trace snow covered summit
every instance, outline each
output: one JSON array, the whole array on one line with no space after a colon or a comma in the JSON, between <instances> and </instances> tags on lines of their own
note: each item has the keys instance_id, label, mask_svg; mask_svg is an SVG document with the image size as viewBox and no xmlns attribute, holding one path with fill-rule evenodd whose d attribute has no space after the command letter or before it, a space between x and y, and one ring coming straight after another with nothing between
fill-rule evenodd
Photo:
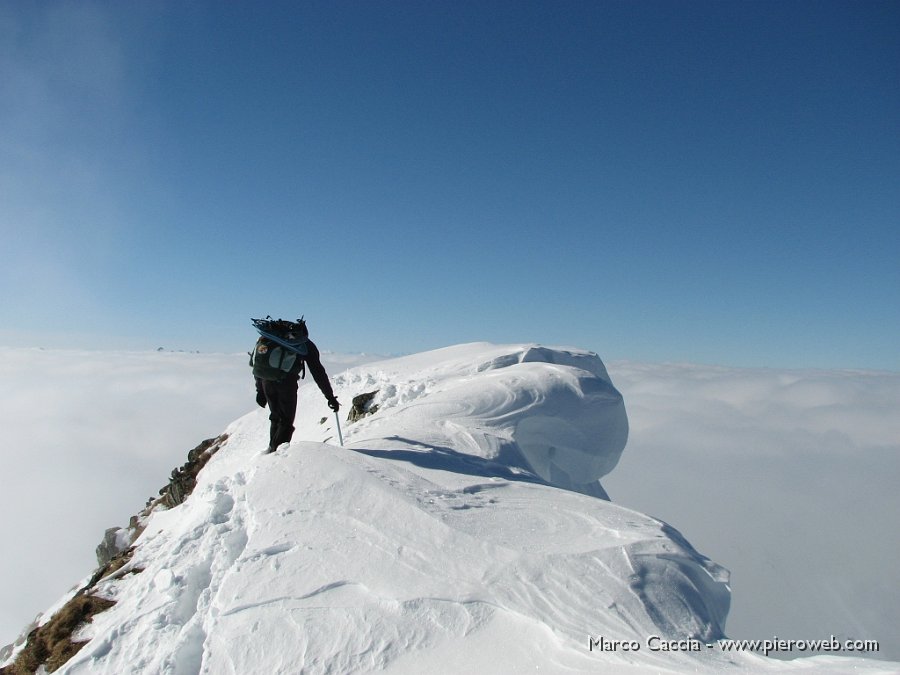
<instances>
[{"instance_id":1,"label":"snow covered summit","mask_svg":"<svg viewBox=\"0 0 900 675\"><path fill-rule=\"evenodd\" d=\"M233 423L200 474L192 494L179 507L151 512L126 564L88 589L115 603L74 636L88 642L60 671L67 673L313 673L598 672L764 671L774 667L768 659L719 649L730 599L727 572L695 551L679 533L666 524L590 495L603 495L598 480L615 466L627 439L624 404L597 355L575 350L519 345L472 344L357 367L334 377L336 395L345 403L358 394L368 393L367 416L343 427L345 447L337 447L334 421L315 386L301 386L295 442L272 455L260 454L268 443L266 410L256 410ZM850 663L866 672L878 672L885 664L816 657L816 672L842 672Z\"/></svg>"},{"instance_id":2,"label":"snow covered summit","mask_svg":"<svg viewBox=\"0 0 900 675\"><path fill-rule=\"evenodd\" d=\"M498 463L508 470L527 471L556 486L597 495L604 493L596 481L614 468L627 442L628 426L623 398L613 385L598 355L576 350L550 349L533 345L503 346L478 343L443 349L354 369L336 378L336 390L348 398L361 390L376 392L371 404L378 407L378 415L365 419L349 430L348 439L352 444L393 451L427 448L433 462L440 449ZM301 401L301 410L307 413L307 423L312 422L318 408L315 391L311 388L305 392L311 399Z\"/></svg>"}]
</instances>

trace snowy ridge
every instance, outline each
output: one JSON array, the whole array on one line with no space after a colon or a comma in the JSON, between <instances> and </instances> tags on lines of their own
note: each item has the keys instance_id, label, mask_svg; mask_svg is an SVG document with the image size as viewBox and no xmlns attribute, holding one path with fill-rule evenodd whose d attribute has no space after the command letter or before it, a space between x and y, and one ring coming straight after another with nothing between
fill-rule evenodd
<instances>
[{"instance_id":1,"label":"snowy ridge","mask_svg":"<svg viewBox=\"0 0 900 675\"><path fill-rule=\"evenodd\" d=\"M650 635L711 641L723 636L730 597L726 571L698 553L667 524L580 492L603 491L595 481L614 467L628 435L624 406L597 355L571 350L478 344L456 347L355 368L334 378L337 396L346 404L354 394L376 390L377 413L345 428L345 448L324 443L335 434L323 400L313 384L301 388L295 443L273 455L260 455L268 440L266 411L257 410L229 425L227 441L201 472L196 489L184 504L152 515L129 564L96 586L99 593L118 602L82 631L89 643L61 670L66 673L241 673L466 672L515 673L535 669L551 672L658 672L808 669L824 672L887 672L885 663L829 657L786 663L708 648L699 653L649 651L645 642ZM598 652L589 650L589 637L638 641L646 646L637 652Z\"/></svg>"},{"instance_id":2,"label":"snowy ridge","mask_svg":"<svg viewBox=\"0 0 900 675\"><path fill-rule=\"evenodd\" d=\"M337 389L362 388L379 391L373 402L383 414L361 422L353 437L362 437L369 447L387 447L394 450L407 439L416 439L406 446L442 447L529 471L551 484L592 494L603 492L595 482L614 468L625 446L629 429L622 396L613 385L600 359L594 354L576 350L553 350L536 346L501 346L478 343L447 348L354 370L337 378Z\"/></svg>"}]
</instances>

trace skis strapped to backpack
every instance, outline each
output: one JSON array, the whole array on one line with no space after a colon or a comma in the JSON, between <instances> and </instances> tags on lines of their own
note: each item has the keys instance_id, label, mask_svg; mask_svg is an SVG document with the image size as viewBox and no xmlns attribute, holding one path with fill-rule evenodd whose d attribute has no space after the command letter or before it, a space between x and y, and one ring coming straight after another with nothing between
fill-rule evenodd
<instances>
[{"instance_id":1,"label":"skis strapped to backpack","mask_svg":"<svg viewBox=\"0 0 900 675\"><path fill-rule=\"evenodd\" d=\"M251 319L252 324L260 335L285 348L302 356L308 355L308 330L302 316L296 323L280 319L272 319L270 315L263 319Z\"/></svg>"}]
</instances>

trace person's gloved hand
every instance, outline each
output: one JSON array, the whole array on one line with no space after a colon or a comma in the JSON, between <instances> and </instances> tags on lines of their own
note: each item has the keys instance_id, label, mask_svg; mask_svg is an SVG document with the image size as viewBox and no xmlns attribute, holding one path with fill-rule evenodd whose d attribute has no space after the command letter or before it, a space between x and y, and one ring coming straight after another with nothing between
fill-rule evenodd
<instances>
[{"instance_id":1,"label":"person's gloved hand","mask_svg":"<svg viewBox=\"0 0 900 675\"><path fill-rule=\"evenodd\" d=\"M267 401L265 395L261 392L257 392L256 397L256 403L261 407L266 407Z\"/></svg>"},{"instance_id":2,"label":"person's gloved hand","mask_svg":"<svg viewBox=\"0 0 900 675\"><path fill-rule=\"evenodd\" d=\"M328 406L332 411L336 412L340 409L340 405L336 397L332 396L332 397L328 399Z\"/></svg>"}]
</instances>

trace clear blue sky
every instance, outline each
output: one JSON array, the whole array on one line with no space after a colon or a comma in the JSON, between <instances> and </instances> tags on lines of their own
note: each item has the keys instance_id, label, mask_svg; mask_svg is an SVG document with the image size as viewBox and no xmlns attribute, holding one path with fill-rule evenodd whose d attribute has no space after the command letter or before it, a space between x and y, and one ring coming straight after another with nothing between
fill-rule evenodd
<instances>
[{"instance_id":1,"label":"clear blue sky","mask_svg":"<svg viewBox=\"0 0 900 675\"><path fill-rule=\"evenodd\" d=\"M900 368L900 5L896 2L650 2L338 1L318 2L0 2L0 344L241 351L253 341L250 316L305 314L320 349L400 354L474 340L567 344L595 350L607 359L664 360L763 366Z\"/></svg>"}]
</instances>

